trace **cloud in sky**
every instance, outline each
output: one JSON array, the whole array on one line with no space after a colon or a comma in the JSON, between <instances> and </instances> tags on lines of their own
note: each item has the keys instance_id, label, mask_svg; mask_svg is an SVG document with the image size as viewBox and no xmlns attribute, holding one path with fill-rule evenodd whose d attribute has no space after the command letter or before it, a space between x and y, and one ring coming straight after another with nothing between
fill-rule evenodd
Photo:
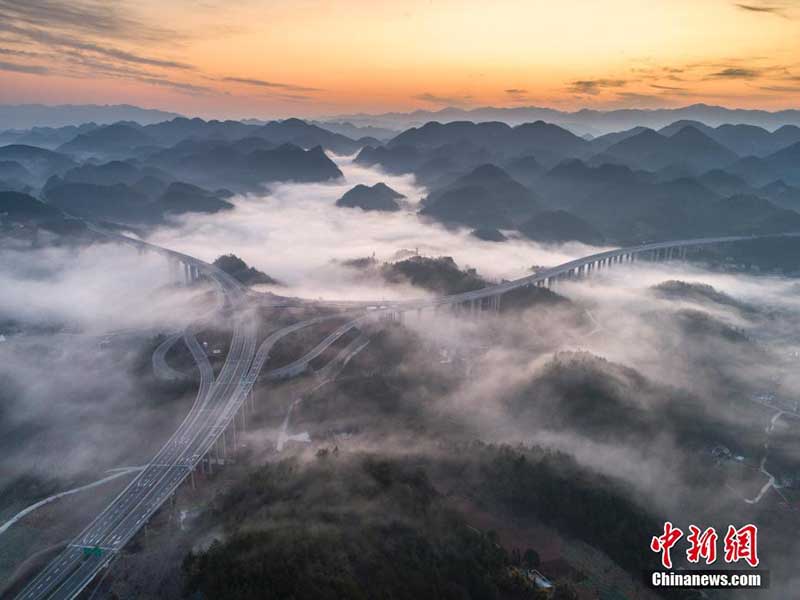
<instances>
[{"instance_id":1,"label":"cloud in sky","mask_svg":"<svg viewBox=\"0 0 800 600\"><path fill-rule=\"evenodd\" d=\"M21 28L68 32L76 34L129 39L162 41L168 37L174 40L177 34L175 31L154 25L134 18L127 13L119 2L88 0L23 0L0 0L0 23L15 23Z\"/></svg>"},{"instance_id":2,"label":"cloud in sky","mask_svg":"<svg viewBox=\"0 0 800 600\"><path fill-rule=\"evenodd\" d=\"M456 96L449 96L439 95L428 92L424 92L413 96L413 99L433 104L452 106L463 106L467 104L471 101L472 97L471 95Z\"/></svg>"},{"instance_id":3,"label":"cloud in sky","mask_svg":"<svg viewBox=\"0 0 800 600\"><path fill-rule=\"evenodd\" d=\"M762 75L762 71L754 68L734 67L729 67L710 74L708 77L722 79L754 79L759 77Z\"/></svg>"},{"instance_id":4,"label":"cloud in sky","mask_svg":"<svg viewBox=\"0 0 800 600\"><path fill-rule=\"evenodd\" d=\"M800 85L796 86L784 85L772 85L768 86L759 86L759 89L772 92L787 93L795 93L800 92Z\"/></svg>"},{"instance_id":5,"label":"cloud in sky","mask_svg":"<svg viewBox=\"0 0 800 600\"><path fill-rule=\"evenodd\" d=\"M783 17L788 19L787 6L784 4L760 2L761 3L737 3L734 5L741 10L754 13L771 14Z\"/></svg>"},{"instance_id":6,"label":"cloud in sky","mask_svg":"<svg viewBox=\"0 0 800 600\"><path fill-rule=\"evenodd\" d=\"M221 78L221 81L248 85L260 87L272 88L298 92L318 92L323 90L318 88L275 82L260 79L237 77L230 76Z\"/></svg>"},{"instance_id":7,"label":"cloud in sky","mask_svg":"<svg viewBox=\"0 0 800 600\"><path fill-rule=\"evenodd\" d=\"M572 81L569 85L568 89L573 93L591 95L598 95L603 89L623 87L629 82L623 79L602 79L580 80Z\"/></svg>"},{"instance_id":8,"label":"cloud in sky","mask_svg":"<svg viewBox=\"0 0 800 600\"><path fill-rule=\"evenodd\" d=\"M163 68L187 70L192 69L192 66L184 62L151 57L124 50L101 43L96 43L88 40L57 32L38 29L30 29L0 20L0 31L13 36L18 40L25 39L49 48L54 51L65 49L90 52L123 62Z\"/></svg>"},{"instance_id":9,"label":"cloud in sky","mask_svg":"<svg viewBox=\"0 0 800 600\"><path fill-rule=\"evenodd\" d=\"M40 53L21 50L13 48L8 48L0 47L0 55L20 57L29 58L44 58L45 55Z\"/></svg>"},{"instance_id":10,"label":"cloud in sky","mask_svg":"<svg viewBox=\"0 0 800 600\"><path fill-rule=\"evenodd\" d=\"M687 88L679 86L672 86L660 84L650 84L650 87L661 90L673 92L683 92L687 91Z\"/></svg>"},{"instance_id":11,"label":"cloud in sky","mask_svg":"<svg viewBox=\"0 0 800 600\"><path fill-rule=\"evenodd\" d=\"M49 71L46 67L39 65L26 65L14 63L10 63L5 61L0 61L0 71L6 71L23 73L34 74L45 74Z\"/></svg>"},{"instance_id":12,"label":"cloud in sky","mask_svg":"<svg viewBox=\"0 0 800 600\"><path fill-rule=\"evenodd\" d=\"M152 77L138 77L137 80L153 85L167 87L175 89L179 91L194 94L201 94L214 93L215 90L205 86L171 80L166 78Z\"/></svg>"},{"instance_id":13,"label":"cloud in sky","mask_svg":"<svg viewBox=\"0 0 800 600\"><path fill-rule=\"evenodd\" d=\"M118 79L122 78L194 94L213 91L208 87L174 78L175 74L193 72L195 67L185 61L138 52L137 47L157 47L161 52L182 37L177 32L133 18L121 3L90 0L65 1L59 0L32 0L23 2L0 0L0 39L12 47L0 48L0 55L12 56L27 60L26 64L4 62L0 63L0 70L37 75L55 75L82 78L104 76Z\"/></svg>"}]
</instances>

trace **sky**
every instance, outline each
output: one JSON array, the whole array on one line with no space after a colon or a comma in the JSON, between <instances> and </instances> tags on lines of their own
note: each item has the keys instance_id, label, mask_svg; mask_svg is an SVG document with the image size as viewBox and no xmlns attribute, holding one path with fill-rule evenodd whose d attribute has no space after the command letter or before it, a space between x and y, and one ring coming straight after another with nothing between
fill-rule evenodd
<instances>
[{"instance_id":1,"label":"sky","mask_svg":"<svg viewBox=\"0 0 800 600\"><path fill-rule=\"evenodd\" d=\"M493 0L338 0L236 0L0 0L0 104L107 104L126 103L208 117L306 117L479 106L548 106L564 110L669 107L700 103L774 110L798 107L800 96L800 0Z\"/></svg>"}]
</instances>

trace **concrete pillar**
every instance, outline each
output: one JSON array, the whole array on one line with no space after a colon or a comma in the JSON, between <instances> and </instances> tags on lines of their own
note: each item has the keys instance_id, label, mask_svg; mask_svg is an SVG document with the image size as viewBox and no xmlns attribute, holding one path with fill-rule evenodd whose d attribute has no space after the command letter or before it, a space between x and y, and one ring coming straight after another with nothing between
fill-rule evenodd
<instances>
[{"instance_id":1,"label":"concrete pillar","mask_svg":"<svg viewBox=\"0 0 800 600\"><path fill-rule=\"evenodd\" d=\"M180 263L183 265L184 275L184 282L187 284L191 283L190 282L190 276L189 265L186 263Z\"/></svg>"}]
</instances>

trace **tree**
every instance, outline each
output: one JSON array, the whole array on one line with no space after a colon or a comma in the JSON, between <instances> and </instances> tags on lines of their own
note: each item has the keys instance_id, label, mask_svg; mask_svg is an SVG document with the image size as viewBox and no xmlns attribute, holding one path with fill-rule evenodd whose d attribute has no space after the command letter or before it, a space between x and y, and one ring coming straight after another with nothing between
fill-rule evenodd
<instances>
[{"instance_id":1,"label":"tree","mask_svg":"<svg viewBox=\"0 0 800 600\"><path fill-rule=\"evenodd\" d=\"M527 548L523 555L524 564L530 569L537 569L541 563L539 554L533 548Z\"/></svg>"},{"instance_id":2,"label":"tree","mask_svg":"<svg viewBox=\"0 0 800 600\"><path fill-rule=\"evenodd\" d=\"M578 595L575 589L572 584L565 582L556 585L554 593L552 597L553 600L578 600Z\"/></svg>"}]
</instances>

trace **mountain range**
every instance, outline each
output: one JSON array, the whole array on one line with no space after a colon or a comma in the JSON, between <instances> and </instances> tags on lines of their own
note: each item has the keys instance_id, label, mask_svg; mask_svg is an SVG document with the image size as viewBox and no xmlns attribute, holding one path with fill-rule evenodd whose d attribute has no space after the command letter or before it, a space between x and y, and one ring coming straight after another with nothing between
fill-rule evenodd
<instances>
[{"instance_id":1,"label":"mountain range","mask_svg":"<svg viewBox=\"0 0 800 600\"><path fill-rule=\"evenodd\" d=\"M298 119L265 122L209 121L181 117L145 125L130 121L17 131L11 136L18 140L40 141L48 147L17 143L0 146L0 190L29 193L70 214L138 224L158 223L168 215L190 211L214 212L232 207L227 198L235 192L259 191L275 181L320 182L342 179L342 172L326 153L356 154L355 163L379 167L391 174L411 174L429 190L420 205L420 216L452 226L475 229L483 239L501 241L511 233L545 242L580 241L591 244L618 243L707 235L800 230L800 127L786 124L772 131L753 125L710 125L694 120L678 120L657 129L639 125L590 139L541 120L512 126L503 122L431 122L405 130L383 142L371 136L356 139ZM381 183L373 187L355 186L337 204L367 210L397 210L398 194Z\"/></svg>"},{"instance_id":2,"label":"mountain range","mask_svg":"<svg viewBox=\"0 0 800 600\"><path fill-rule=\"evenodd\" d=\"M147 109L130 105L57 105L23 104L21 105L0 105L0 130L12 129L19 130L48 127L53 128L77 125L90 122L101 124L107 124L123 121L135 121L142 124L162 122L180 116L176 113L153 109Z\"/></svg>"},{"instance_id":3,"label":"mountain range","mask_svg":"<svg viewBox=\"0 0 800 600\"><path fill-rule=\"evenodd\" d=\"M640 126L659 129L677 121L686 120L699 121L713 127L726 124L749 124L772 130L785 125L800 126L800 110L786 110L774 112L761 110L735 109L703 104L695 104L677 108L647 109L621 109L604 111L591 109L583 109L572 112L534 106L506 108L492 107L482 107L470 109L449 107L438 110L419 110L407 113L397 112L372 115L365 114L339 115L334 120L346 121L357 126L367 126L400 130L420 126L431 121L445 123L453 121L471 121L475 122L500 121L513 125L541 120L561 126L581 136L587 135L596 136Z\"/></svg>"}]
</instances>

